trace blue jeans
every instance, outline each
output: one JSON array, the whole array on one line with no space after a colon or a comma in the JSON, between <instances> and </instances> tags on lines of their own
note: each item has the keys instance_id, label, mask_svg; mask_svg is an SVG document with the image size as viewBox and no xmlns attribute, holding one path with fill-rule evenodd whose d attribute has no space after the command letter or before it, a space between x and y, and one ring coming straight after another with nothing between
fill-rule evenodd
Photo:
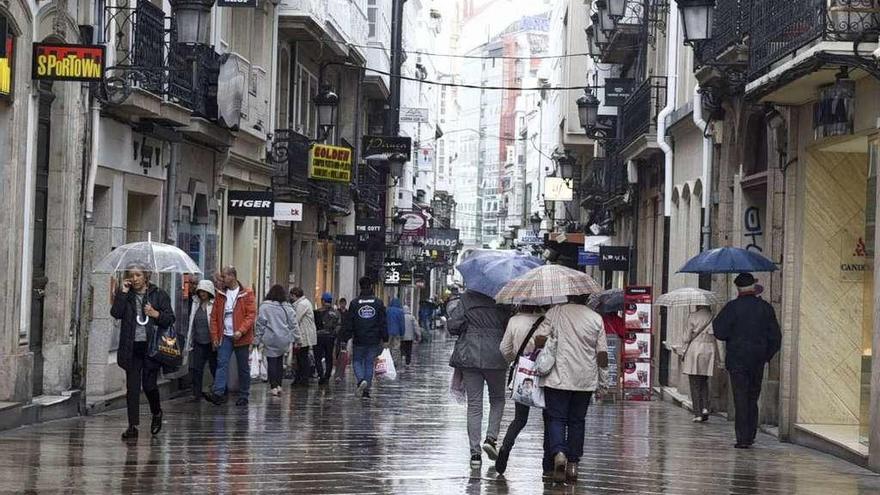
<instances>
[{"instance_id":1,"label":"blue jeans","mask_svg":"<svg viewBox=\"0 0 880 495\"><path fill-rule=\"evenodd\" d=\"M373 377L375 362L376 358L381 354L383 347L377 344L375 345L353 345L353 352L352 365L358 383L363 380L367 382L368 390L371 385Z\"/></svg>"},{"instance_id":2,"label":"blue jeans","mask_svg":"<svg viewBox=\"0 0 880 495\"><path fill-rule=\"evenodd\" d=\"M226 394L230 360L234 354L237 364L239 383L239 397L247 399L249 395L250 381L249 352L249 345L234 347L232 336L224 336L217 353L217 371L213 387L213 393L219 397Z\"/></svg>"},{"instance_id":3,"label":"blue jeans","mask_svg":"<svg viewBox=\"0 0 880 495\"><path fill-rule=\"evenodd\" d=\"M585 418L591 398L593 392L562 390L544 387L546 406L543 413L545 426L544 439L544 452L543 467L545 472L553 471L553 457L558 453L564 453L569 462L578 462L583 454L585 431Z\"/></svg>"}]
</instances>

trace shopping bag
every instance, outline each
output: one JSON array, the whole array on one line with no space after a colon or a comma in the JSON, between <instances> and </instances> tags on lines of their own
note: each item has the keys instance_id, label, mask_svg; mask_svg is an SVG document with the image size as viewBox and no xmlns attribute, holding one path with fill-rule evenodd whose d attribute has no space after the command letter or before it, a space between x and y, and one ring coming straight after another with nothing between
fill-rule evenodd
<instances>
[{"instance_id":1,"label":"shopping bag","mask_svg":"<svg viewBox=\"0 0 880 495\"><path fill-rule=\"evenodd\" d=\"M456 368L452 376L449 388L449 397L454 403L461 404L466 404L467 399L466 392L463 382L463 375L460 369Z\"/></svg>"},{"instance_id":2,"label":"shopping bag","mask_svg":"<svg viewBox=\"0 0 880 495\"><path fill-rule=\"evenodd\" d=\"M251 351L249 358L250 376L253 381L258 379L267 380L267 362L265 357L258 347L254 347Z\"/></svg>"},{"instance_id":3,"label":"shopping bag","mask_svg":"<svg viewBox=\"0 0 880 495\"><path fill-rule=\"evenodd\" d=\"M511 398L516 402L531 407L545 408L544 391L540 384L540 377L536 371L537 362L526 356L519 357L514 375Z\"/></svg>"},{"instance_id":4,"label":"shopping bag","mask_svg":"<svg viewBox=\"0 0 880 495\"><path fill-rule=\"evenodd\" d=\"M156 327L152 335L152 337L148 343L147 356L156 361L169 368L175 368L180 367L183 361L183 355L181 347L181 343L173 327L161 328Z\"/></svg>"},{"instance_id":5,"label":"shopping bag","mask_svg":"<svg viewBox=\"0 0 880 495\"><path fill-rule=\"evenodd\" d=\"M395 380L397 376L396 369L391 354L390 350L385 348L376 360L374 371L375 376L382 379Z\"/></svg>"}]
</instances>

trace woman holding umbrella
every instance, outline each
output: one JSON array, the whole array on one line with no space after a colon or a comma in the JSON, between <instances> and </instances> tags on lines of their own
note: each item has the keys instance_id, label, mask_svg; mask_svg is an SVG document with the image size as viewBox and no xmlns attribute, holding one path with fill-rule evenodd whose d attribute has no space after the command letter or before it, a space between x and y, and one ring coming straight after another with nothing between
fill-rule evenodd
<instances>
[{"instance_id":1,"label":"woman holding umbrella","mask_svg":"<svg viewBox=\"0 0 880 495\"><path fill-rule=\"evenodd\" d=\"M148 399L152 415L151 432L154 436L160 432L162 425L162 412L157 380L162 365L147 355L147 343L157 329L170 327L174 323L175 319L168 294L150 282L151 273L141 264L133 264L125 272L123 283L116 291L110 313L115 319L121 320L117 364L126 371L126 398L129 426L122 436L123 440L136 439L138 435L140 396L141 388Z\"/></svg>"}]
</instances>

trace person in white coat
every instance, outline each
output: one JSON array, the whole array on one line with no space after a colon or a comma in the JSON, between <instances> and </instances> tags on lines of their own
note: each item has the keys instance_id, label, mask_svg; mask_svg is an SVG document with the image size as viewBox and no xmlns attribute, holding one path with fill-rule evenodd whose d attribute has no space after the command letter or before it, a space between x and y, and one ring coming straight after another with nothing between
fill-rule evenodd
<instances>
[{"instance_id":1,"label":"person in white coat","mask_svg":"<svg viewBox=\"0 0 880 495\"><path fill-rule=\"evenodd\" d=\"M311 301L304 296L303 290L299 287L295 287L290 290L290 295L293 300L293 306L296 313L297 321L301 337L301 345L293 350L296 356L297 368L293 383L294 386L299 385L308 386L311 375L311 368L312 358L310 358L311 348L317 344L317 331L314 314L314 307Z\"/></svg>"},{"instance_id":2,"label":"person in white coat","mask_svg":"<svg viewBox=\"0 0 880 495\"><path fill-rule=\"evenodd\" d=\"M190 366L192 385L192 396L191 401L198 402L204 397L203 388L204 366L208 364L212 376L216 376L217 362L217 353L212 344L210 328L210 316L212 311L215 292L214 284L209 280L206 279L199 281L192 299L186 342L187 355Z\"/></svg>"},{"instance_id":3,"label":"person in white coat","mask_svg":"<svg viewBox=\"0 0 880 495\"><path fill-rule=\"evenodd\" d=\"M719 360L717 345L712 326L713 314L708 306L699 306L687 316L685 341L675 348L681 359L681 373L688 374L694 415L693 422L706 422L709 418L709 380Z\"/></svg>"}]
</instances>

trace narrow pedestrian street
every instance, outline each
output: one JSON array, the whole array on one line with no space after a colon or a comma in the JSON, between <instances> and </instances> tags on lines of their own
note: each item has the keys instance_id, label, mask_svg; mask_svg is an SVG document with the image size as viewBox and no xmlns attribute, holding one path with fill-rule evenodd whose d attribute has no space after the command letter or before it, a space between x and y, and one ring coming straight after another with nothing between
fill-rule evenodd
<instances>
[{"instance_id":1,"label":"narrow pedestrian street","mask_svg":"<svg viewBox=\"0 0 880 495\"><path fill-rule=\"evenodd\" d=\"M688 412L663 402L630 402L592 407L588 414L586 450L577 487L541 483L541 428L537 415L520 437L505 477L498 477L487 459L479 472L469 470L464 407L446 399L450 369L445 365L452 342L439 340L419 347L414 368L401 372L398 381L379 383L371 400L355 399L351 375L342 384L285 393L281 399L267 398L265 385L255 386L249 408L188 403L180 399L165 402L165 428L156 440L143 433L137 444L126 445L118 439L126 424L124 410L17 429L0 434L0 491L12 493L235 493L261 492L312 493L555 493L780 494L785 493L842 495L880 493L880 476L832 457L761 434L754 450L733 450L732 426L716 416L709 423L693 425ZM510 403L503 426L513 415Z\"/></svg>"}]
</instances>

